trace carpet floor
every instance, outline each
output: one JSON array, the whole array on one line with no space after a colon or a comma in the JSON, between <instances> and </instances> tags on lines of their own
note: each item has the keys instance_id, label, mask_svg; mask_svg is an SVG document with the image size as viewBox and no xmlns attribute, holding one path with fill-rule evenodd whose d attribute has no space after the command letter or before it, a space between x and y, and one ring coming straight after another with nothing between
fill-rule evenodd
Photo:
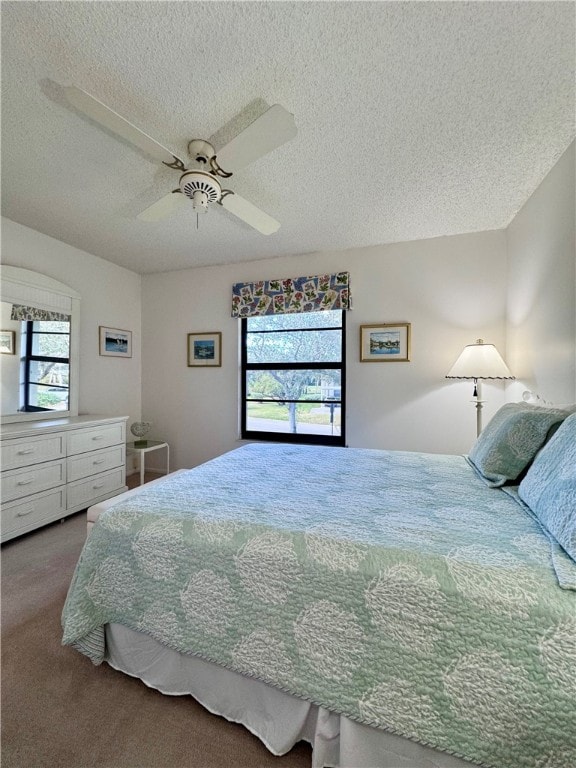
<instances>
[{"instance_id":1,"label":"carpet floor","mask_svg":"<svg viewBox=\"0 0 576 768\"><path fill-rule=\"evenodd\" d=\"M83 655L61 644L60 616L73 571L85 538L87 517L82 511L62 522L53 524L3 545L1 556L2 584L2 688L1 692L2 768L268 768L303 768L311 765L311 748L301 741L287 756L275 757L246 729L209 713L191 697L167 697L149 688L140 681L113 670L106 664L96 667Z\"/></svg>"}]
</instances>

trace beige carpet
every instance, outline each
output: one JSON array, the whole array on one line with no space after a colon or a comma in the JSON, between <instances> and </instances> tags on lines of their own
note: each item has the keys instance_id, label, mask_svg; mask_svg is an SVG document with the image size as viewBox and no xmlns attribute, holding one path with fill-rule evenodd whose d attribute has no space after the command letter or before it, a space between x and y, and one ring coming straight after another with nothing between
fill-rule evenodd
<instances>
[{"instance_id":1,"label":"beige carpet","mask_svg":"<svg viewBox=\"0 0 576 768\"><path fill-rule=\"evenodd\" d=\"M286 756L278 758L270 754L259 740L242 727L210 714L190 697L167 697L112 669L106 664L96 667L85 657L72 649L61 647L60 615L72 573L85 537L85 516L83 512L7 543L2 548L2 768L265 768L298 768L311 765L311 749L301 742Z\"/></svg>"}]
</instances>

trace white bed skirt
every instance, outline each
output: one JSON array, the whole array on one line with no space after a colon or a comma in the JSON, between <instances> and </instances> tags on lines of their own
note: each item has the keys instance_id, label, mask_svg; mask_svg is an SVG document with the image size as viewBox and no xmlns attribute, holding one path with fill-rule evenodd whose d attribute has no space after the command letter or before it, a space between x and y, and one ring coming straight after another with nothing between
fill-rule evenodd
<instances>
[{"instance_id":1,"label":"white bed skirt","mask_svg":"<svg viewBox=\"0 0 576 768\"><path fill-rule=\"evenodd\" d=\"M313 747L312 768L474 768L474 764L421 745L401 737L368 727L287 694L255 679L249 678L214 664L169 649L150 637L117 624L106 625L107 661L113 668L140 679L147 685L167 695L190 695L211 712L244 726L261 740L272 754L285 755L300 739L309 742Z\"/></svg>"}]
</instances>

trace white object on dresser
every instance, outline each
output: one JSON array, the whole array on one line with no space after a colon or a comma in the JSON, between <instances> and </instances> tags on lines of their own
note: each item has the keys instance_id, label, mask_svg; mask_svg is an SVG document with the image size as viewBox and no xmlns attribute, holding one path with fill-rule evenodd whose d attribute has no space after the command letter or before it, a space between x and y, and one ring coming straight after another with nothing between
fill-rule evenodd
<instances>
[{"instance_id":1,"label":"white object on dresser","mask_svg":"<svg viewBox=\"0 0 576 768\"><path fill-rule=\"evenodd\" d=\"M43 421L3 424L1 435L2 483L1 541L5 541L66 516L125 491L125 446L127 417L104 417L84 415Z\"/></svg>"}]
</instances>

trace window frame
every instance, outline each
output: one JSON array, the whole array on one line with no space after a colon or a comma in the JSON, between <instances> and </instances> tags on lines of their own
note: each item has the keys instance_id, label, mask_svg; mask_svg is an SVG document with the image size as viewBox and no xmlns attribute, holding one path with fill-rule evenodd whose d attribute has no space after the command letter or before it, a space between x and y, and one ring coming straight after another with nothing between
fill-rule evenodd
<instances>
[{"instance_id":1,"label":"window frame","mask_svg":"<svg viewBox=\"0 0 576 768\"><path fill-rule=\"evenodd\" d=\"M330 330L337 330L341 332L341 362L299 362L248 363L248 318L241 318L241 338L240 391L241 395L240 406L240 439L273 442L314 445L325 445L345 447L346 381L346 310L341 310L341 325L315 329L304 328L278 329L262 331L258 333L303 332L315 333ZM340 384L340 410L341 414L340 435L336 435L278 432L247 429L247 403L252 401L247 398L247 375L249 371L282 370L328 370L326 369L339 370L341 375ZM327 401L306 400L305 402L322 404ZM303 402L296 400L287 400L286 402Z\"/></svg>"},{"instance_id":2,"label":"window frame","mask_svg":"<svg viewBox=\"0 0 576 768\"><path fill-rule=\"evenodd\" d=\"M27 413L32 412L52 413L59 414L57 410L30 404L30 385L42 386L46 386L36 381L31 381L30 376L31 363L36 362L46 362L63 363L68 365L69 378L71 374L70 365L70 349L72 338L70 328L67 334L60 331L38 331L34 330L34 320L25 320L25 345L24 354L22 358L23 374L22 380L23 390L23 397L22 410ZM69 340L68 351L68 357L56 357L36 354L32 352L34 337L42 335L63 335L68 336ZM68 391L67 406L64 412L69 412L71 395L70 382L70 377L68 386L56 385L49 385L53 388Z\"/></svg>"}]
</instances>

